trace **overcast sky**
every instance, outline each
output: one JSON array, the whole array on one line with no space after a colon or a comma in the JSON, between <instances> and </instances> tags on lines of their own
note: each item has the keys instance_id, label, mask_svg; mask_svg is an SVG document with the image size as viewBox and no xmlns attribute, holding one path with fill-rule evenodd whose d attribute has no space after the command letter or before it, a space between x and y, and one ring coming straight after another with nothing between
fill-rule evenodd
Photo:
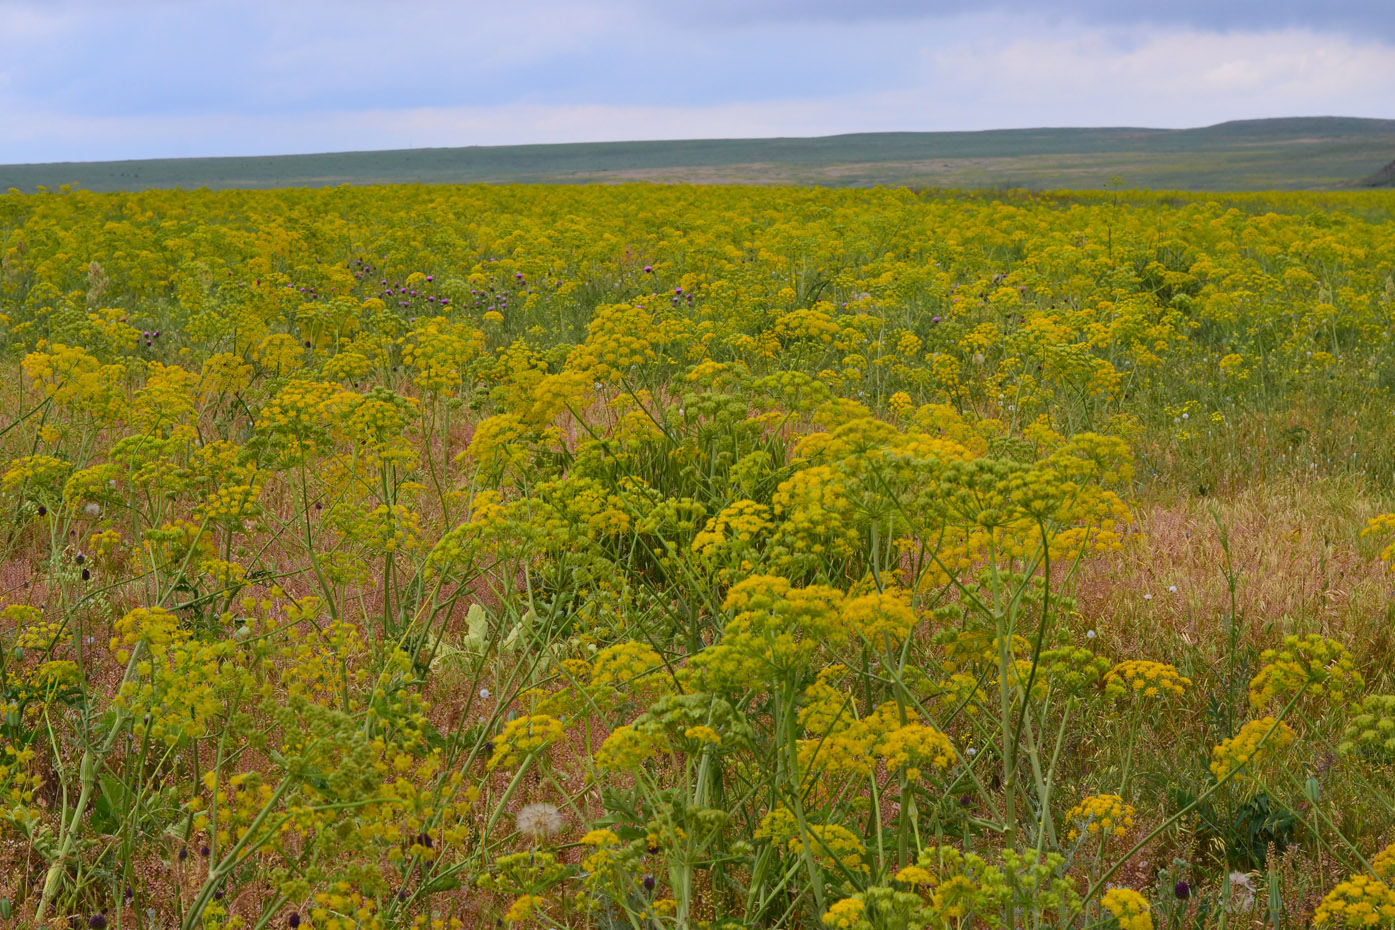
<instances>
[{"instance_id":1,"label":"overcast sky","mask_svg":"<svg viewBox=\"0 0 1395 930\"><path fill-rule=\"evenodd\" d=\"M881 130L955 130L1047 126L1201 126L1230 119L1308 115L1395 117L1395 0L988 0L974 4L937 0L666 0L501 0L494 2L311 0L0 0L0 163L637 139L803 136Z\"/></svg>"}]
</instances>

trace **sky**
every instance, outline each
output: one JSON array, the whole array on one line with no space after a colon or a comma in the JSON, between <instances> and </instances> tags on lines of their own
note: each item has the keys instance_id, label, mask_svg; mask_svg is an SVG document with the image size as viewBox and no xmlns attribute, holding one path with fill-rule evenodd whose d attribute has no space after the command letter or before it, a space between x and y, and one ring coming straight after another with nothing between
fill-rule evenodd
<instances>
[{"instance_id":1,"label":"sky","mask_svg":"<svg viewBox=\"0 0 1395 930\"><path fill-rule=\"evenodd\" d=\"M1055 126L1194 127L1235 119L1328 115L1395 118L1395 0L981 0L972 4L947 0L496 0L490 3L434 0L0 0L0 163L259 154L559 142L826 135L862 131L932 131Z\"/></svg>"}]
</instances>

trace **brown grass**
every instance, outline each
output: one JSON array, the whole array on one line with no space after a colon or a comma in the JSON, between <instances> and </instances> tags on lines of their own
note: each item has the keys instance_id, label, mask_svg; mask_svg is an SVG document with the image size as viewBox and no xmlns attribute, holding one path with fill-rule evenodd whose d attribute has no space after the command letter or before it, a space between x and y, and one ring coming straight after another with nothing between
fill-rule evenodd
<instances>
[{"instance_id":1,"label":"brown grass","mask_svg":"<svg viewBox=\"0 0 1395 930\"><path fill-rule=\"evenodd\" d=\"M1216 498L1175 497L1144 502L1135 508L1136 525L1123 552L1085 564L1077 593L1085 616L1098 619L1100 634L1110 649L1122 657L1157 657L1176 653L1182 646L1213 656L1227 644L1223 631L1230 604L1221 529L1228 535L1231 564L1236 575L1235 607L1241 644L1266 649L1287 634L1319 633L1344 642L1376 678L1388 676L1395 641L1388 621L1395 578L1375 556L1375 547L1358 536L1368 518L1381 511L1373 495L1352 481L1315 479L1307 482L1277 479Z\"/></svg>"}]
</instances>

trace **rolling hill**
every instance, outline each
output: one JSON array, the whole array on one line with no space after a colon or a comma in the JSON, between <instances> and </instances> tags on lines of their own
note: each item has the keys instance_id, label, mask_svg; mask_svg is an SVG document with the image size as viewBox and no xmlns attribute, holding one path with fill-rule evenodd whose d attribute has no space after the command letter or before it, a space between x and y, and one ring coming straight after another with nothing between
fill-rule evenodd
<instances>
[{"instance_id":1,"label":"rolling hill","mask_svg":"<svg viewBox=\"0 0 1395 930\"><path fill-rule=\"evenodd\" d=\"M401 183L619 182L623 181L808 184L839 186L901 185L923 187L1099 188L1118 178L1128 187L1189 190L1332 189L1395 184L1395 120L1313 117L1235 121L1196 129L1100 128L1056 128L955 132L868 133L809 138L654 141L387 150L320 154L0 165L0 190L72 185L97 192L168 187L251 188Z\"/></svg>"}]
</instances>

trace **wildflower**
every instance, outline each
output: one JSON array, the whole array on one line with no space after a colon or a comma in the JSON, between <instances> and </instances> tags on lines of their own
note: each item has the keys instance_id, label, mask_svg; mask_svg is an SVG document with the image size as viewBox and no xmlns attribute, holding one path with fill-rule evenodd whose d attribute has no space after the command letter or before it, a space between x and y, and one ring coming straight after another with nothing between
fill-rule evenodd
<instances>
[{"instance_id":1,"label":"wildflower","mask_svg":"<svg viewBox=\"0 0 1395 930\"><path fill-rule=\"evenodd\" d=\"M1374 856L1371 862L1372 870L1378 878L1386 882L1395 882L1395 843L1391 843Z\"/></svg>"},{"instance_id":2,"label":"wildflower","mask_svg":"<svg viewBox=\"0 0 1395 930\"><path fill-rule=\"evenodd\" d=\"M500 766L509 767L520 763L534 753L541 751L561 737L564 731L561 721L549 715L541 714L521 717L508 722L494 744L494 750L489 760L488 767L491 771Z\"/></svg>"},{"instance_id":3,"label":"wildflower","mask_svg":"<svg viewBox=\"0 0 1395 930\"><path fill-rule=\"evenodd\" d=\"M1272 717L1265 717L1245 724L1235 736L1224 741L1213 748L1210 769L1217 780L1223 780L1237 774L1246 772L1256 762L1270 757L1292 744L1295 734L1289 725Z\"/></svg>"},{"instance_id":4,"label":"wildflower","mask_svg":"<svg viewBox=\"0 0 1395 930\"><path fill-rule=\"evenodd\" d=\"M903 591L889 590L880 593L867 595L845 601L842 607L842 621L856 631L865 641L874 645L895 648L909 635L916 622L916 617L911 607L908 595Z\"/></svg>"},{"instance_id":5,"label":"wildflower","mask_svg":"<svg viewBox=\"0 0 1395 930\"><path fill-rule=\"evenodd\" d=\"M1150 912L1151 907L1146 897L1131 889L1114 888L1105 892L1101 900L1103 907L1112 914L1121 930L1153 930L1153 923Z\"/></svg>"},{"instance_id":6,"label":"wildflower","mask_svg":"<svg viewBox=\"0 0 1395 930\"><path fill-rule=\"evenodd\" d=\"M1070 825L1068 837L1073 841L1085 834L1106 841L1112 838L1122 839L1133 826L1137 809L1125 803L1120 796L1111 794L1088 796L1069 810L1065 819Z\"/></svg>"},{"instance_id":7,"label":"wildflower","mask_svg":"<svg viewBox=\"0 0 1395 930\"><path fill-rule=\"evenodd\" d=\"M1130 660L1120 663L1105 677L1106 693L1113 698L1133 694L1148 699L1166 696L1180 697L1192 683L1190 679L1181 675L1174 665L1141 660Z\"/></svg>"},{"instance_id":8,"label":"wildflower","mask_svg":"<svg viewBox=\"0 0 1395 930\"><path fill-rule=\"evenodd\" d=\"M526 920L543 905L544 901L539 895L523 895L516 899L511 905L503 918L506 923L520 923Z\"/></svg>"},{"instance_id":9,"label":"wildflower","mask_svg":"<svg viewBox=\"0 0 1395 930\"><path fill-rule=\"evenodd\" d=\"M1352 691L1365 685L1361 674L1355 670L1352 656L1342 644L1315 634L1304 637L1286 636L1282 649L1267 649L1260 658L1265 664L1249 685L1249 700L1252 707L1258 709L1273 701L1301 692L1339 706L1349 698Z\"/></svg>"},{"instance_id":10,"label":"wildflower","mask_svg":"<svg viewBox=\"0 0 1395 930\"><path fill-rule=\"evenodd\" d=\"M909 782L920 781L922 768L927 766L942 772L959 761L948 737L933 727L917 724L909 724L895 729L883 736L876 746L876 754L885 759L889 772L904 769Z\"/></svg>"},{"instance_id":11,"label":"wildflower","mask_svg":"<svg viewBox=\"0 0 1395 930\"><path fill-rule=\"evenodd\" d=\"M865 918L865 905L859 897L841 899L833 904L821 919L825 925L833 930L870 930L871 925Z\"/></svg>"},{"instance_id":12,"label":"wildflower","mask_svg":"<svg viewBox=\"0 0 1395 930\"><path fill-rule=\"evenodd\" d=\"M1313 916L1313 924L1318 927L1365 928L1395 926L1395 890L1388 884L1363 874L1356 874L1339 883L1330 890L1320 903Z\"/></svg>"}]
</instances>

